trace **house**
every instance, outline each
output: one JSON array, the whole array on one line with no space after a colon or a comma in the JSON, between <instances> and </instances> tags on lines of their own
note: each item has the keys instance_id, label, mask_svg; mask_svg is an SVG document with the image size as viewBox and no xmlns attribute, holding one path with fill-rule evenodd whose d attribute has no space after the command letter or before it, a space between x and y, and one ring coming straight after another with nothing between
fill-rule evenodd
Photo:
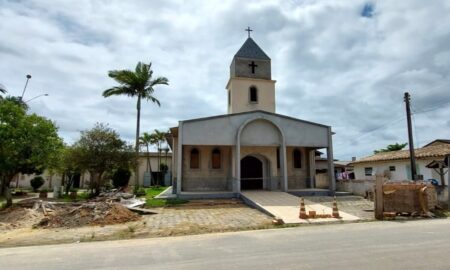
<instances>
[{"instance_id":1,"label":"house","mask_svg":"<svg viewBox=\"0 0 450 270\"><path fill-rule=\"evenodd\" d=\"M409 150L398 150L400 151L383 152L357 160L351 163L354 165L355 178L361 180L371 180L375 179L375 174L380 173L391 180L396 181L408 180L412 179L411 174L410 159ZM443 161L446 156L450 154L450 140L435 140L421 148L415 149L416 164L417 172L419 179L435 179L439 182L441 182L441 177L438 172L439 171L432 168L437 165L436 164Z\"/></svg>"},{"instance_id":2,"label":"house","mask_svg":"<svg viewBox=\"0 0 450 270\"><path fill-rule=\"evenodd\" d=\"M230 68L230 76L226 86L227 114L195 119L179 121L178 126L171 128L168 141L173 153L173 174L174 192L179 196L187 196L197 193L219 194L223 197L236 197L244 190L271 190L292 191L315 187L316 165L315 154L317 149L326 149L328 175L326 188L332 193L335 189L335 184L332 148L332 131L330 126L294 118L276 113L275 92L276 81L272 79L271 60L250 36L233 57Z\"/></svg>"},{"instance_id":3,"label":"house","mask_svg":"<svg viewBox=\"0 0 450 270\"><path fill-rule=\"evenodd\" d=\"M139 158L140 186L144 186L144 176L146 172L150 170L150 165L153 173L153 179L157 178L160 171L158 163L167 164L168 168L168 171L164 178L159 180L161 184L170 185L172 162L172 153L170 152L166 153L162 151L161 156L156 152L149 153L150 161L149 165L147 161L147 153L141 153ZM38 175L32 174L29 175L25 174L17 174L9 185L13 188L31 188L30 181L32 179ZM61 186L61 175L45 170L40 176L44 177L45 182L42 188L51 189L56 186ZM87 188L89 183L90 175L87 171L85 173L74 175L74 188Z\"/></svg>"}]
</instances>

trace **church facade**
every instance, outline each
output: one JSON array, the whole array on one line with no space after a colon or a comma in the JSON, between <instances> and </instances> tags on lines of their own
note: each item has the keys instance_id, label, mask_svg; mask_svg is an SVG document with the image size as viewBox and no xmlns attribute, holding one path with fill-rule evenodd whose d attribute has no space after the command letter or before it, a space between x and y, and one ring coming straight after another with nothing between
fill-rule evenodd
<instances>
[{"instance_id":1,"label":"church facade","mask_svg":"<svg viewBox=\"0 0 450 270\"><path fill-rule=\"evenodd\" d=\"M227 94L227 114L203 118L180 121L177 127L171 128L168 140L173 152L172 166L173 188L177 195L201 193L222 194L237 196L244 190L273 190L289 192L315 188L316 169L315 165L317 149L326 149L328 165L328 189L332 194L335 189L335 183L332 148L332 132L329 126L294 118L276 113L275 92L276 81L271 78L271 60L250 36L235 55L230 66L230 77L226 86Z\"/></svg>"}]
</instances>

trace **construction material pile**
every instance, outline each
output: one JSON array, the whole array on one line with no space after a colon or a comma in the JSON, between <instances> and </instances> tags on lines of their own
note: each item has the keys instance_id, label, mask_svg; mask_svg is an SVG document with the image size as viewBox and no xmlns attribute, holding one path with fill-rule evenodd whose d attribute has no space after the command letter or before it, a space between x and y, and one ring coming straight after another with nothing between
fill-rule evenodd
<instances>
[{"instance_id":1,"label":"construction material pile","mask_svg":"<svg viewBox=\"0 0 450 270\"><path fill-rule=\"evenodd\" d=\"M136 221L140 219L139 215L131 211L119 203L112 202L89 202L79 205L53 205L53 210L49 204L43 204L42 210L48 213L34 226L38 227L51 228L66 227L71 228L92 225L103 225L118 224L132 221Z\"/></svg>"},{"instance_id":2,"label":"construction material pile","mask_svg":"<svg viewBox=\"0 0 450 270\"><path fill-rule=\"evenodd\" d=\"M141 216L135 212L142 214L154 214L153 212L140 208L146 201L136 198L132 194L120 192L111 192L109 193L104 193L100 196L88 201L82 202L74 202L70 203L53 201L49 200L45 201L38 199L27 199L18 203L13 207L0 211L0 230L5 230L30 227L41 228L51 228L66 227L71 228L84 226L101 225L99 226L124 223L139 220Z\"/></svg>"}]
</instances>

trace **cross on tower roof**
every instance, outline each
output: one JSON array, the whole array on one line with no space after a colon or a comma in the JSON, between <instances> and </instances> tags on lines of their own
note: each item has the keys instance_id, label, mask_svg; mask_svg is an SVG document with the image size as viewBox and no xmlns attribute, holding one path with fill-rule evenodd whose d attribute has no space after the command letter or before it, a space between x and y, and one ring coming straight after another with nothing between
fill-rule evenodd
<instances>
[{"instance_id":1,"label":"cross on tower roof","mask_svg":"<svg viewBox=\"0 0 450 270\"><path fill-rule=\"evenodd\" d=\"M249 26L247 29L244 30L248 32L248 36L250 39L250 32L253 31Z\"/></svg>"}]
</instances>

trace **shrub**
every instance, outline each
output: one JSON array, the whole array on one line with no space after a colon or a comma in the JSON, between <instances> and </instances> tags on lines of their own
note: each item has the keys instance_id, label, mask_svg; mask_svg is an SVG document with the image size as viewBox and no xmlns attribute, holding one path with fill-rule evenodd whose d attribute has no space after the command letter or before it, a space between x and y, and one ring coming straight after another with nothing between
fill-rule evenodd
<instances>
[{"instance_id":1,"label":"shrub","mask_svg":"<svg viewBox=\"0 0 450 270\"><path fill-rule=\"evenodd\" d=\"M114 173L112 178L113 182L113 186L116 188L124 187L128 185L131 174L132 173L128 170L130 169L122 168L118 168Z\"/></svg>"},{"instance_id":2,"label":"shrub","mask_svg":"<svg viewBox=\"0 0 450 270\"><path fill-rule=\"evenodd\" d=\"M45 183L44 179L40 176L38 176L34 177L34 178L30 180L30 184L32 187L34 192L35 192Z\"/></svg>"}]
</instances>

